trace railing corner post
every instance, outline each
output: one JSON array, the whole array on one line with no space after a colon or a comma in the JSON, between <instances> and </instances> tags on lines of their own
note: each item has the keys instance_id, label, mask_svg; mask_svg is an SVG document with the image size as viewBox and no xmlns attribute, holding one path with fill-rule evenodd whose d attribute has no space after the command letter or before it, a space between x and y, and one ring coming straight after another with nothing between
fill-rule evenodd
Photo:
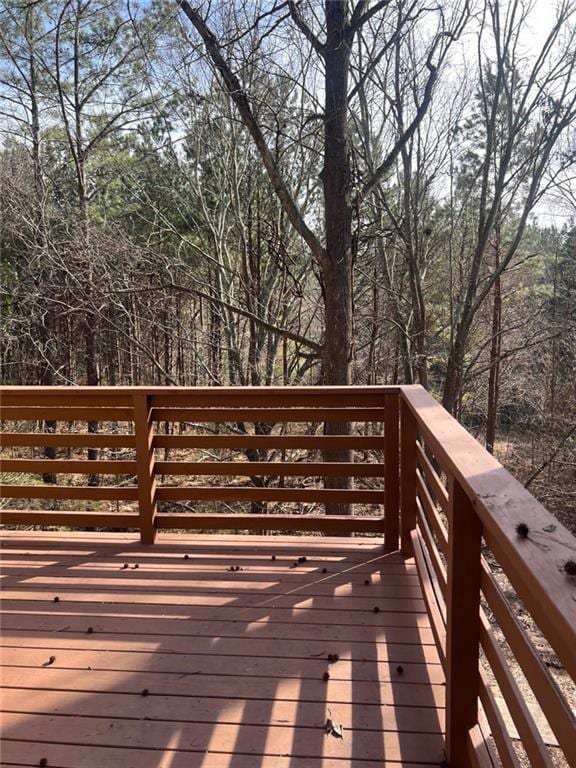
<instances>
[{"instance_id":1,"label":"railing corner post","mask_svg":"<svg viewBox=\"0 0 576 768\"><path fill-rule=\"evenodd\" d=\"M411 533L416 527L416 515L417 511L416 504L417 482L416 467L417 469L416 444L418 435L416 419L406 401L400 395L400 498L401 520L401 552L407 556L413 556Z\"/></svg>"},{"instance_id":2,"label":"railing corner post","mask_svg":"<svg viewBox=\"0 0 576 768\"><path fill-rule=\"evenodd\" d=\"M469 768L468 733L478 722L480 618L481 559L482 525L468 496L457 479L450 477L448 514L449 534L447 565L447 625L446 648L446 748L448 763L452 768Z\"/></svg>"},{"instance_id":3,"label":"railing corner post","mask_svg":"<svg viewBox=\"0 0 576 768\"><path fill-rule=\"evenodd\" d=\"M155 468L154 450L153 445L154 431L148 394L144 392L136 392L133 396L135 443L136 450L139 518L140 538L142 544L150 545L154 543L156 535L155 517L157 510Z\"/></svg>"}]
</instances>

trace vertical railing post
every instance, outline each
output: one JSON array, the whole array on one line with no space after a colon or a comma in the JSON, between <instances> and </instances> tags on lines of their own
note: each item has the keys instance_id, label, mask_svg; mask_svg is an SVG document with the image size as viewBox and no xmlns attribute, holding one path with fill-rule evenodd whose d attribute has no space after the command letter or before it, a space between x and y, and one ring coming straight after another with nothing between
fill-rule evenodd
<instances>
[{"instance_id":1,"label":"vertical railing post","mask_svg":"<svg viewBox=\"0 0 576 768\"><path fill-rule=\"evenodd\" d=\"M156 493L155 464L153 444L154 431L151 419L150 406L148 395L144 392L138 392L133 395L134 420L138 489L139 521L141 544L153 544L156 536L155 519L157 508Z\"/></svg>"},{"instance_id":2,"label":"vertical railing post","mask_svg":"<svg viewBox=\"0 0 576 768\"><path fill-rule=\"evenodd\" d=\"M400 474L399 451L399 394L384 395L384 436L385 440L384 461L384 489L385 493L384 504L385 511L384 530L384 546L386 550L394 551L398 549L400 524L399 515L399 484Z\"/></svg>"},{"instance_id":3,"label":"vertical railing post","mask_svg":"<svg viewBox=\"0 0 576 768\"><path fill-rule=\"evenodd\" d=\"M467 768L470 764L467 747L468 731L478 723L480 613L481 549L482 526L469 498L458 481L449 477L449 496L448 515L449 535L447 565L447 628L446 651L446 751L449 765L454 768Z\"/></svg>"},{"instance_id":4,"label":"vertical railing post","mask_svg":"<svg viewBox=\"0 0 576 768\"><path fill-rule=\"evenodd\" d=\"M416 491L417 487L416 476L417 463L416 458L417 426L416 420L407 403L400 396L400 497L401 519L401 552L408 557L413 555L411 532L416 526Z\"/></svg>"}]
</instances>

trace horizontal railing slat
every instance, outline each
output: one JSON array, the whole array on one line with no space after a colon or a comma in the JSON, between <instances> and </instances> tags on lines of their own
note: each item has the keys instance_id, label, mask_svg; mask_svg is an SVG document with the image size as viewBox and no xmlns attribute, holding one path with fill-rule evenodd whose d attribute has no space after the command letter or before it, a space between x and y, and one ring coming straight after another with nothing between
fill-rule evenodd
<instances>
[{"instance_id":1,"label":"horizontal railing slat","mask_svg":"<svg viewBox=\"0 0 576 768\"><path fill-rule=\"evenodd\" d=\"M426 486L423 481L422 477L417 471L417 493L427 520L437 539L439 548L445 556L448 550L448 533L436 510L432 499Z\"/></svg>"},{"instance_id":2,"label":"horizontal railing slat","mask_svg":"<svg viewBox=\"0 0 576 768\"><path fill-rule=\"evenodd\" d=\"M318 477L334 476L341 477L384 477L384 465L380 463L372 463L316 462L215 462L157 461L155 466L157 475L217 475L251 477L256 476L286 476Z\"/></svg>"},{"instance_id":3,"label":"horizontal railing slat","mask_svg":"<svg viewBox=\"0 0 576 768\"><path fill-rule=\"evenodd\" d=\"M137 500L137 487L110 487L45 485L43 486L2 484L0 488L0 498L60 499L93 500Z\"/></svg>"},{"instance_id":4,"label":"horizontal railing slat","mask_svg":"<svg viewBox=\"0 0 576 768\"><path fill-rule=\"evenodd\" d=\"M222 394L215 388L208 392L198 395L194 390L188 393L182 393L175 391L170 394L160 395L153 395L149 398L152 408L243 408L297 408L324 408L331 407L346 408L371 407L380 408L385 407L385 398L391 396L391 393L381 392L364 393L351 391L336 393L318 391L315 395L305 394L298 392L285 391L274 394L260 394L256 396L248 389L235 392L231 394Z\"/></svg>"},{"instance_id":5,"label":"horizontal railing slat","mask_svg":"<svg viewBox=\"0 0 576 768\"><path fill-rule=\"evenodd\" d=\"M206 449L219 448L231 450L239 450L251 448L318 450L345 449L384 450L385 440L383 436L343 436L307 435L165 435L155 434L153 443L155 448L191 448Z\"/></svg>"},{"instance_id":6,"label":"horizontal railing slat","mask_svg":"<svg viewBox=\"0 0 576 768\"><path fill-rule=\"evenodd\" d=\"M426 548L428 557L433 567L435 575L445 601L446 600L447 588L447 576L446 569L440 558L440 553L437 545L433 538L431 530L427 519L424 513L419 498L417 501L417 516L418 522Z\"/></svg>"},{"instance_id":7,"label":"horizontal railing slat","mask_svg":"<svg viewBox=\"0 0 576 768\"><path fill-rule=\"evenodd\" d=\"M89 407L74 406L70 407L57 407L45 406L33 407L5 406L0 407L0 421L58 421L62 422L77 421L133 421L133 412L131 408Z\"/></svg>"},{"instance_id":8,"label":"horizontal railing slat","mask_svg":"<svg viewBox=\"0 0 576 768\"><path fill-rule=\"evenodd\" d=\"M131 407L132 401L132 395L126 395L110 394L105 397L101 396L100 388L96 391L85 390L75 396L71 397L72 388L68 387L63 393L61 389L53 393L45 392L36 394L12 393L7 393L2 390L0 392L0 407L8 407L72 407L94 407L97 401L98 407Z\"/></svg>"},{"instance_id":9,"label":"horizontal railing slat","mask_svg":"<svg viewBox=\"0 0 576 768\"><path fill-rule=\"evenodd\" d=\"M446 670L446 629L444 620L438 604L426 562L425 558L423 542L417 529L414 529L411 534L414 556L417 566L417 572L427 610L430 620L435 642L443 668Z\"/></svg>"},{"instance_id":10,"label":"horizontal railing slat","mask_svg":"<svg viewBox=\"0 0 576 768\"><path fill-rule=\"evenodd\" d=\"M483 561L481 579L482 592L492 613L523 672L536 698L570 765L576 765L576 718L529 638L513 613L511 608L496 582L486 562Z\"/></svg>"},{"instance_id":11,"label":"horizontal railing slat","mask_svg":"<svg viewBox=\"0 0 576 768\"><path fill-rule=\"evenodd\" d=\"M481 646L517 729L530 762L531 768L553 768L553 763L549 756L541 736L504 656L491 631L487 619L482 617L480 629L480 636Z\"/></svg>"},{"instance_id":12,"label":"horizontal railing slat","mask_svg":"<svg viewBox=\"0 0 576 768\"><path fill-rule=\"evenodd\" d=\"M73 399L90 396L99 400L124 396L132 398L134 394L145 394L149 397L183 395L192 395L197 398L220 396L246 396L258 401L261 396L279 395L287 399L298 396L306 396L312 400L319 396L347 396L354 395L360 398L366 395L387 395L398 394L402 389L401 385L360 385L262 386L239 387L235 386L211 387L176 387L171 385L157 386L49 386L5 385L0 388L0 397L21 396L39 396L54 397L64 395Z\"/></svg>"},{"instance_id":13,"label":"horizontal railing slat","mask_svg":"<svg viewBox=\"0 0 576 768\"><path fill-rule=\"evenodd\" d=\"M505 721L492 692L484 671L480 669L480 685L479 696L487 718L491 733L497 748L498 756L503 768L522 768L521 764L511 739L509 735Z\"/></svg>"},{"instance_id":14,"label":"horizontal railing slat","mask_svg":"<svg viewBox=\"0 0 576 768\"><path fill-rule=\"evenodd\" d=\"M445 516L447 515L448 507L448 493L435 470L421 445L417 442L416 447L418 463L426 478L428 484L431 490L431 495L434 500L440 507Z\"/></svg>"},{"instance_id":15,"label":"horizontal railing slat","mask_svg":"<svg viewBox=\"0 0 576 768\"><path fill-rule=\"evenodd\" d=\"M72 447L79 448L133 448L135 444L135 438L133 434L115 434L59 433L46 433L38 432L8 433L2 432L0 436L0 446L5 447L55 447L68 448Z\"/></svg>"},{"instance_id":16,"label":"horizontal railing slat","mask_svg":"<svg viewBox=\"0 0 576 768\"><path fill-rule=\"evenodd\" d=\"M276 423L311 422L379 422L384 420L384 408L260 408L256 407L246 409L242 408L152 408L151 417L153 421L204 423L253 422Z\"/></svg>"},{"instance_id":17,"label":"horizontal railing slat","mask_svg":"<svg viewBox=\"0 0 576 768\"><path fill-rule=\"evenodd\" d=\"M137 514L121 513L89 512L71 512L32 510L0 510L0 522L5 525L23 525L109 528L120 529L139 529L139 518Z\"/></svg>"},{"instance_id":18,"label":"horizontal railing slat","mask_svg":"<svg viewBox=\"0 0 576 768\"><path fill-rule=\"evenodd\" d=\"M157 501L261 501L295 503L301 502L335 503L341 503L384 504L384 495L383 491L369 490L306 489L293 488L239 487L232 486L222 487L176 487L158 486L157 491Z\"/></svg>"},{"instance_id":19,"label":"horizontal railing slat","mask_svg":"<svg viewBox=\"0 0 576 768\"><path fill-rule=\"evenodd\" d=\"M258 515L220 514L175 514L159 513L156 518L156 524L159 529L214 530L254 530L261 531L272 530L295 531L313 531L329 533L383 533L384 519L380 517L289 515Z\"/></svg>"},{"instance_id":20,"label":"horizontal railing slat","mask_svg":"<svg viewBox=\"0 0 576 768\"><path fill-rule=\"evenodd\" d=\"M492 761L487 743L479 725L475 725L468 733L468 754L472 764L473 768L499 768Z\"/></svg>"},{"instance_id":21,"label":"horizontal railing slat","mask_svg":"<svg viewBox=\"0 0 576 768\"><path fill-rule=\"evenodd\" d=\"M22 459L0 459L0 471L5 472L40 474L44 473L69 474L120 474L133 475L136 471L136 462L119 460L71 460L49 459L40 460Z\"/></svg>"}]
</instances>

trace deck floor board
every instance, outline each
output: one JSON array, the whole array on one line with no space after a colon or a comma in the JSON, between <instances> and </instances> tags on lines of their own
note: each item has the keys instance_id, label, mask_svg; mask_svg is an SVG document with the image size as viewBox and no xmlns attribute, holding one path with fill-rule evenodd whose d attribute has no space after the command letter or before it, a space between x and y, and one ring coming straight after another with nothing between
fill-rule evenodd
<instances>
[{"instance_id":1,"label":"deck floor board","mask_svg":"<svg viewBox=\"0 0 576 768\"><path fill-rule=\"evenodd\" d=\"M52 768L324 768L393 768L438 765L443 759L444 680L413 562L383 551L378 539L276 536L161 534L153 547L140 547L135 534L121 534L2 531L2 622L1 655L2 766L34 766L44 757ZM328 717L344 726L344 739L327 734L323 727ZM338 661L329 664L328 653L338 654Z\"/></svg>"}]
</instances>

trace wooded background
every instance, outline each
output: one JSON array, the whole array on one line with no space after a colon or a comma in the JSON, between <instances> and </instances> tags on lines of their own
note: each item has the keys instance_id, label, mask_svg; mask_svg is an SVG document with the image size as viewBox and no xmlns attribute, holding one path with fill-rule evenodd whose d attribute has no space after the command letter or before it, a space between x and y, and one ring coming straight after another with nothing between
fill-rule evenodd
<instances>
[{"instance_id":1,"label":"wooded background","mask_svg":"<svg viewBox=\"0 0 576 768\"><path fill-rule=\"evenodd\" d=\"M3 383L58 385L176 384L188 386L421 382L569 525L576 526L576 140L576 2L563 0L544 16L518 0L449 1L436 5L410 0L251 1L129 3L124 0L4 0L0 20L0 129L1 365Z\"/></svg>"}]
</instances>

